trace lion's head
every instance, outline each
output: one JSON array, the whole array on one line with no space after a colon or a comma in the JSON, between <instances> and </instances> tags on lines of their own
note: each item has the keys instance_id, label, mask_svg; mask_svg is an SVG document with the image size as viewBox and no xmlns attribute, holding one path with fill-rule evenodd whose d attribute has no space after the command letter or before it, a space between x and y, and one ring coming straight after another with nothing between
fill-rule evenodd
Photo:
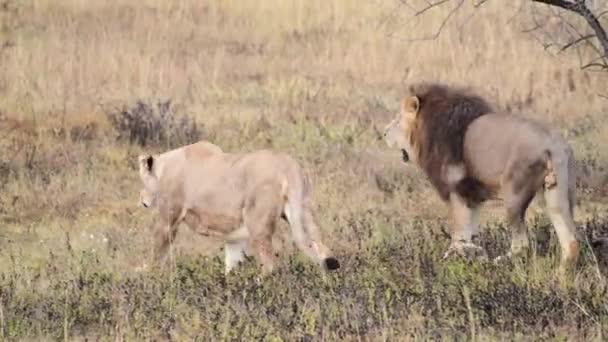
<instances>
[{"instance_id":1,"label":"lion's head","mask_svg":"<svg viewBox=\"0 0 608 342\"><path fill-rule=\"evenodd\" d=\"M140 192L140 202L144 207L149 208L155 207L157 202L158 192L158 180L153 171L155 166L155 161L153 155L141 155L138 157L139 165L139 174L141 179L143 183L143 187Z\"/></svg>"},{"instance_id":2,"label":"lion's head","mask_svg":"<svg viewBox=\"0 0 608 342\"><path fill-rule=\"evenodd\" d=\"M453 179L459 179L463 177L464 172L462 168L464 164L463 145L464 135L471 122L480 116L492 112L492 108L485 100L466 89L433 83L419 83L411 86L408 95L402 100L400 111L394 120L386 126L384 134L385 141L389 146L399 148L402 152L403 161L413 160L422 168L438 191L443 199L447 199Z\"/></svg>"},{"instance_id":3,"label":"lion's head","mask_svg":"<svg viewBox=\"0 0 608 342\"><path fill-rule=\"evenodd\" d=\"M418 112L420 103L418 97L414 96L410 96L403 99L401 105L401 110L391 122L385 127L384 134L384 138L388 146L397 148L401 150L403 162L407 162L412 158L416 158L418 153L417 148L412 137L416 124L416 116Z\"/></svg>"}]
</instances>

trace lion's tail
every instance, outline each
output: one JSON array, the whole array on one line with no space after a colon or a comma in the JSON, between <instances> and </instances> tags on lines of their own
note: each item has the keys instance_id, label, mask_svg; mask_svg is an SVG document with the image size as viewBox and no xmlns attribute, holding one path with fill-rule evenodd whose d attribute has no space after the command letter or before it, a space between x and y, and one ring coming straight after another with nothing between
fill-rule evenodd
<instances>
[{"instance_id":1,"label":"lion's tail","mask_svg":"<svg viewBox=\"0 0 608 342\"><path fill-rule=\"evenodd\" d=\"M302 171L298 168L288 176L288 182L286 194L287 199L285 204L284 213L291 228L293 237L297 247L303 252L311 258L316 260L322 264L326 269L333 270L340 267L337 259L331 256L329 249L322 243L320 231L314 220L313 216L307 206L307 200L309 188L309 181L307 177L301 177Z\"/></svg>"},{"instance_id":2,"label":"lion's tail","mask_svg":"<svg viewBox=\"0 0 608 342\"><path fill-rule=\"evenodd\" d=\"M549 151L547 151L546 174L544 181L546 205L549 216L553 224L562 248L562 260L567 261L574 260L578 254L578 244L576 234L576 228L573 217L573 213L575 204L575 182L574 155L570 146L564 141L560 139L558 144Z\"/></svg>"}]
</instances>

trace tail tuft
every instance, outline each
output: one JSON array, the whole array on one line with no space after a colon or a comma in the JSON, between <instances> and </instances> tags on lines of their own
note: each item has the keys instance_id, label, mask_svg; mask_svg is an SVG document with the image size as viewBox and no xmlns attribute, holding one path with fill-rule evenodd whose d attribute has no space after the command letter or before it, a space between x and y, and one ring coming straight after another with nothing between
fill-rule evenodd
<instances>
[{"instance_id":1,"label":"tail tuft","mask_svg":"<svg viewBox=\"0 0 608 342\"><path fill-rule=\"evenodd\" d=\"M340 264L338 260L336 258L332 257L327 257L329 258L325 258L324 262L326 269L331 270L335 270L340 268Z\"/></svg>"}]
</instances>

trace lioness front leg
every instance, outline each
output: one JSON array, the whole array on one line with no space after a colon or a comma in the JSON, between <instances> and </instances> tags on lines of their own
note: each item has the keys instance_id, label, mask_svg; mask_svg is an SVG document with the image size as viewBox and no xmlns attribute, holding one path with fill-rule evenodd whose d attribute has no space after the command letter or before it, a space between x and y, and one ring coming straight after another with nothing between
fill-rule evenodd
<instances>
[{"instance_id":1,"label":"lioness front leg","mask_svg":"<svg viewBox=\"0 0 608 342\"><path fill-rule=\"evenodd\" d=\"M154 233L154 254L153 258L158 264L161 268L165 268L167 264L167 252L170 246L174 242L177 231L178 223L176 222L170 223L166 223L165 220L160 220L155 226Z\"/></svg>"},{"instance_id":2,"label":"lioness front leg","mask_svg":"<svg viewBox=\"0 0 608 342\"><path fill-rule=\"evenodd\" d=\"M485 257L486 253L483 248L473 243L472 239L474 231L476 234L478 227L478 206L473 207L469 207L464 199L456 193L451 193L449 202L452 221L451 242L450 246L443 257L445 259L454 253L463 256L478 256Z\"/></svg>"}]
</instances>

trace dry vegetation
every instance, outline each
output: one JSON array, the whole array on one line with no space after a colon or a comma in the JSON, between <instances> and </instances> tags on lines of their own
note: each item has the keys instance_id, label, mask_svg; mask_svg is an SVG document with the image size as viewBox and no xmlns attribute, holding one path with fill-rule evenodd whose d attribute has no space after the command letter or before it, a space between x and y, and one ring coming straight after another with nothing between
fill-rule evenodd
<instances>
[{"instance_id":1,"label":"dry vegetation","mask_svg":"<svg viewBox=\"0 0 608 342\"><path fill-rule=\"evenodd\" d=\"M560 127L574 146L579 164L579 203L575 218L591 244L608 235L606 208L608 200L608 101L605 97L607 74L580 71L573 54L551 55L518 28L527 18L516 10L521 1L493 1L475 11L465 5L436 40L414 42L407 39L434 33L443 18L442 13L418 19L394 1L333 1L311 0L267 1L125 1L42 0L26 2L6 1L0 12L0 336L12 339L57 338L247 340L387 340L455 338L549 338L600 339L608 333L607 286L586 246L579 271L572 285L560 283L554 274L557 249L555 237L535 202L527 217L539 247L529 260L500 266L439 259L447 246L445 209L424 178L413 166L402 166L397 152L386 149L378 134L395 111L404 88L411 81L432 80L472 86L504 109L518 110ZM313 173L315 206L327 240L343 259L342 271L323 280L315 267L287 246L283 267L258 287L252 280L257 268L253 262L226 279L222 274L220 246L183 229L176 244L175 268L171 273L132 272L150 252L147 228L153 218L137 203L140 184L136 170L136 157L142 150L159 151L201 138L211 140L230 152L272 147L296 155ZM507 250L508 234L499 204L486 206L482 242L493 256Z\"/></svg>"}]
</instances>

